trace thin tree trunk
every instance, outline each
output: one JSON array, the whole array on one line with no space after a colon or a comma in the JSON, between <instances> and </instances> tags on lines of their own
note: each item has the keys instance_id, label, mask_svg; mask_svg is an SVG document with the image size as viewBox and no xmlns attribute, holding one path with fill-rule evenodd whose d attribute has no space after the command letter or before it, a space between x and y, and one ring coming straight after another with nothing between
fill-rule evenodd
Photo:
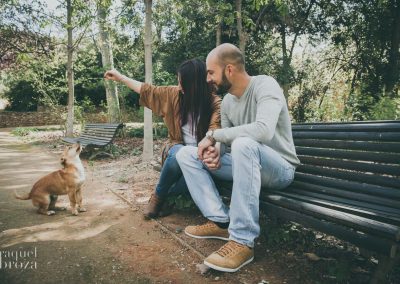
<instances>
[{"instance_id":1,"label":"thin tree trunk","mask_svg":"<svg viewBox=\"0 0 400 284\"><path fill-rule=\"evenodd\" d=\"M219 46L221 44L222 28L222 21L218 23L216 30L216 46Z\"/></svg>"},{"instance_id":2,"label":"thin tree trunk","mask_svg":"<svg viewBox=\"0 0 400 284\"><path fill-rule=\"evenodd\" d=\"M400 40L400 5L398 0L396 5L396 1L393 1L393 9L391 9L393 14L393 24L391 34L390 48L388 61L388 65L386 78L385 91L387 95L393 95L397 92L393 92L393 90L399 77L399 60L400 52L399 54Z\"/></svg>"},{"instance_id":3,"label":"thin tree trunk","mask_svg":"<svg viewBox=\"0 0 400 284\"><path fill-rule=\"evenodd\" d=\"M289 84L289 71L290 66L289 59L287 53L286 39L286 35L285 26L281 26L281 38L282 46L283 70L283 78L282 87L286 100L288 100Z\"/></svg>"},{"instance_id":4,"label":"thin tree trunk","mask_svg":"<svg viewBox=\"0 0 400 284\"><path fill-rule=\"evenodd\" d=\"M74 84L73 61L73 54L74 50L73 46L72 25L72 10L73 8L71 4L71 0L67 0L67 32L68 36L67 51L67 70L68 92L68 110L66 126L66 137L73 137L74 110Z\"/></svg>"},{"instance_id":5,"label":"thin tree trunk","mask_svg":"<svg viewBox=\"0 0 400 284\"><path fill-rule=\"evenodd\" d=\"M102 57L102 64L105 69L109 70L114 68L112 48L107 22L107 17L108 11L110 4L105 4L106 1L100 0L98 4L98 11L97 15L98 19L100 44L100 49ZM108 108L108 118L109 122L114 123L120 122L121 118L117 87L114 81L110 80L104 80L105 87L106 91L107 104Z\"/></svg>"},{"instance_id":6,"label":"thin tree trunk","mask_svg":"<svg viewBox=\"0 0 400 284\"><path fill-rule=\"evenodd\" d=\"M237 25L237 29L239 40L239 48L242 52L244 56L245 53L246 41L246 34L243 30L242 23L242 0L237 0L235 1L236 5L236 11Z\"/></svg>"},{"instance_id":7,"label":"thin tree trunk","mask_svg":"<svg viewBox=\"0 0 400 284\"><path fill-rule=\"evenodd\" d=\"M145 0L145 36L144 42L145 54L145 82L151 84L152 82L152 35L152 0ZM145 161L150 161L153 157L153 144L152 121L152 111L146 107L144 110L144 136L143 159Z\"/></svg>"}]
</instances>

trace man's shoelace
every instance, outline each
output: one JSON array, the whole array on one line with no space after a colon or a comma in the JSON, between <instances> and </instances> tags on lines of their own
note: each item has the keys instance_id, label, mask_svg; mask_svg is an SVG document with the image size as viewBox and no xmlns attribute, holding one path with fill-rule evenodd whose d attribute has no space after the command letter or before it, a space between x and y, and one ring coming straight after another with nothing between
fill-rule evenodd
<instances>
[{"instance_id":1,"label":"man's shoelace","mask_svg":"<svg viewBox=\"0 0 400 284\"><path fill-rule=\"evenodd\" d=\"M206 223L201 225L195 226L198 228L210 228L215 226L216 225L212 222L208 222Z\"/></svg>"},{"instance_id":2,"label":"man's shoelace","mask_svg":"<svg viewBox=\"0 0 400 284\"><path fill-rule=\"evenodd\" d=\"M234 251L235 253L236 249L240 249L244 246L235 242L229 242L227 243L219 249L216 253L223 257L224 257L231 255Z\"/></svg>"}]
</instances>

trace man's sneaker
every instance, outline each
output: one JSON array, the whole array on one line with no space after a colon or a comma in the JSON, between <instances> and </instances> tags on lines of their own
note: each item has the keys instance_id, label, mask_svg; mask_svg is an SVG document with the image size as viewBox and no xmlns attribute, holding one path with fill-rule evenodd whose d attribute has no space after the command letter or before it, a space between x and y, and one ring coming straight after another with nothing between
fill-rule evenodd
<instances>
[{"instance_id":1,"label":"man's sneaker","mask_svg":"<svg viewBox=\"0 0 400 284\"><path fill-rule=\"evenodd\" d=\"M217 251L213 253L204 260L204 264L211 268L219 271L228 272L235 272L245 265L251 262L254 258L254 253L253 249L245 245L243 245L231 240L223 246Z\"/></svg>"},{"instance_id":2,"label":"man's sneaker","mask_svg":"<svg viewBox=\"0 0 400 284\"><path fill-rule=\"evenodd\" d=\"M204 238L209 239L207 238L214 239L229 240L229 236L228 229L223 229L219 227L214 222L210 221L208 221L208 222L202 225L194 226L187 226L185 229L185 234L192 237L197 238Z\"/></svg>"},{"instance_id":3,"label":"man's sneaker","mask_svg":"<svg viewBox=\"0 0 400 284\"><path fill-rule=\"evenodd\" d=\"M164 202L164 199L158 197L156 193L154 192L151 196L149 203L144 213L144 217L145 219L149 219L158 217L161 209Z\"/></svg>"}]
</instances>

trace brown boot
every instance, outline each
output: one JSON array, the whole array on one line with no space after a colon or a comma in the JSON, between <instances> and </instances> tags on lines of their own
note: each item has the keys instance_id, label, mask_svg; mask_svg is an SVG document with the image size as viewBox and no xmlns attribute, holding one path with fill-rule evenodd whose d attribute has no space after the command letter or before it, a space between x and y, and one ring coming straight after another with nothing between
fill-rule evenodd
<instances>
[{"instance_id":1,"label":"brown boot","mask_svg":"<svg viewBox=\"0 0 400 284\"><path fill-rule=\"evenodd\" d=\"M165 200L166 199L159 198L155 192L151 195L149 202L149 203L144 213L144 218L148 220L149 219L158 217L163 204Z\"/></svg>"}]
</instances>

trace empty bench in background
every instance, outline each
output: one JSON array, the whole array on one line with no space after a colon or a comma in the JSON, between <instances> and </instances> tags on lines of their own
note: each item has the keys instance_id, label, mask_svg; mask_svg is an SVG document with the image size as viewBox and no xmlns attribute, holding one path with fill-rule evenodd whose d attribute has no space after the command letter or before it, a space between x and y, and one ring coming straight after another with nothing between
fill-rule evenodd
<instances>
[{"instance_id":1,"label":"empty bench in background","mask_svg":"<svg viewBox=\"0 0 400 284\"><path fill-rule=\"evenodd\" d=\"M122 123L114 124L90 123L85 125L85 126L79 137L74 138L70 138L66 137L62 139L64 142L71 143L80 143L87 151L91 151L95 149L99 149L100 150L111 144L117 134L119 130L123 128L124 124ZM96 156L101 153L110 154L103 151L98 151L91 155L89 159L92 159Z\"/></svg>"},{"instance_id":2,"label":"empty bench in background","mask_svg":"<svg viewBox=\"0 0 400 284\"><path fill-rule=\"evenodd\" d=\"M400 121L377 121L375 122L319 123L293 124L292 128L294 141L297 153L302 164L297 168L294 181L287 189L281 191L261 190L260 199L260 208L269 216L275 217L292 221L350 242L362 249L379 254L379 264L370 282L377 284L399 258L400 242Z\"/></svg>"}]
</instances>

